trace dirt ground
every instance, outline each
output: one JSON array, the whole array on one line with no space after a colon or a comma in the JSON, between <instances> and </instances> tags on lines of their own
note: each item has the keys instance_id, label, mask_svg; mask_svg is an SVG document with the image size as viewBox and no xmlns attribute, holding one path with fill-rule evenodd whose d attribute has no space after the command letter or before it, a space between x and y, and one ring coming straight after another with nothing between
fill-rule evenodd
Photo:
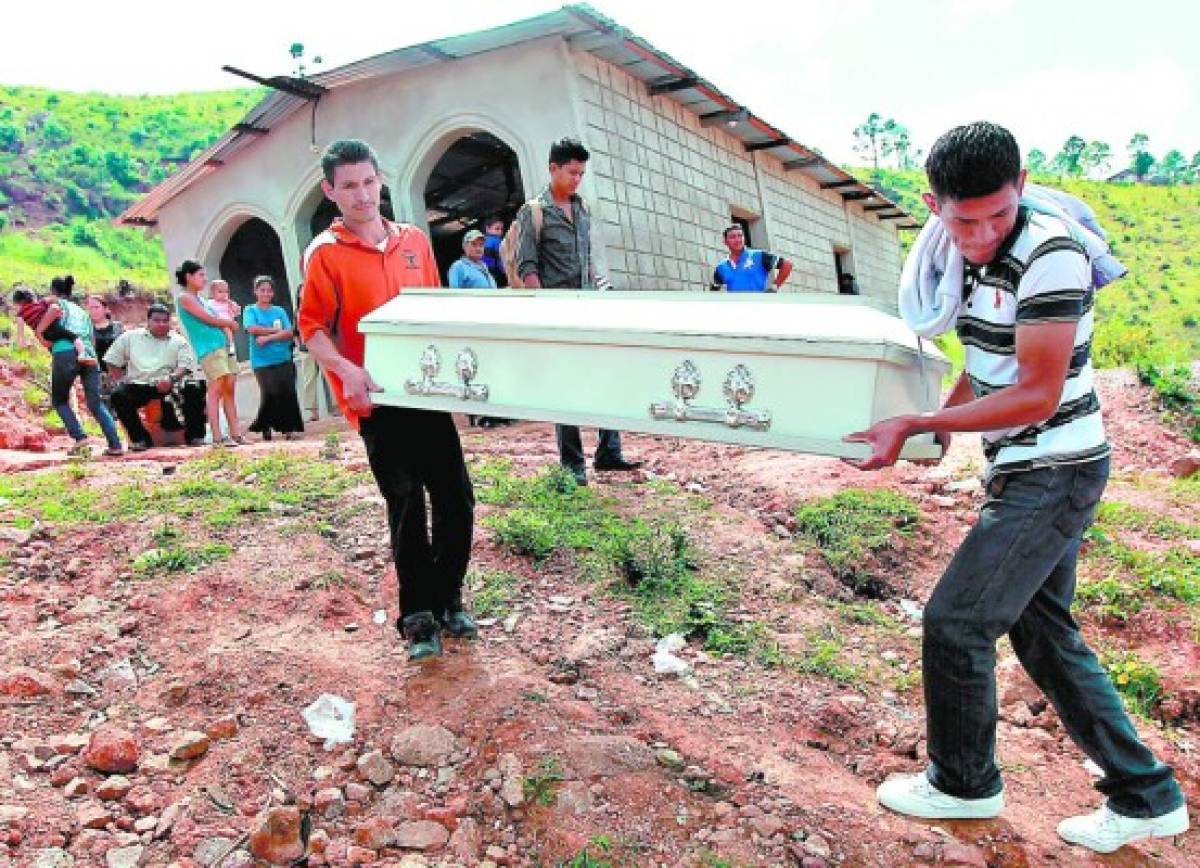
<instances>
[{"instance_id":1,"label":"dirt ground","mask_svg":"<svg viewBox=\"0 0 1200 868\"><path fill-rule=\"evenodd\" d=\"M249 865L246 837L262 825L265 811L295 806L305 823L309 865L775 865L1200 866L1200 841L1195 834L1133 845L1105 858L1063 844L1053 831L1059 819L1099 804L1085 760L1001 643L999 755L1005 773L1007 810L997 822L935 822L906 820L877 807L873 790L889 773L921 769L924 758L919 609L974 517L982 459L973 438L962 436L938 468L907 464L870 476L832 459L635 435L626 437L626 453L647 462L644 473L594 475L590 487L635 513L667 488L707 567L738 575L731 618L768 623L783 647L833 627L842 639L838 658L861 676L847 681L768 665L740 654L711 655L693 641L680 654L692 667L684 677L657 675L650 661L656 643L625 598L609 592L566 554L537 563L498 544L487 525L476 530L472 576L504 571L516 584L508 615L485 620L476 642L449 641L441 660L408 665L393 626L397 605L381 500L370 483L360 442L345 430L329 445L324 427L296 443L257 444L238 450L238 462L285 451L338 466L354 483L332 500L241 516L221 537L232 553L194 569L146 577L135 568L161 523L151 519L21 523L13 504L0 497L0 865ZM1080 610L1086 637L1098 646L1132 650L1156 666L1169 702L1137 725L1152 749L1174 766L1193 806L1200 792L1196 735L1200 674L1195 613L1186 604L1148 606L1121 618ZM856 599L795 533L795 506L851 486L889 488L916 501L921 519L890 565L882 600ZM1101 396L1116 455L1107 497L1193 529L1200 524L1200 498L1171 480L1167 467L1194 446L1164 425L1150 395L1125 373L1104 375ZM526 423L492 430L461 429L471 462L506 459L524 476L556 461L552 427ZM208 450L160 449L139 456L89 462L74 484L91 487L172 480ZM328 750L310 734L300 711L325 692L355 702L354 741ZM87 739L115 727L129 734L141 755L123 782L96 769ZM69 469L59 438L42 453L0 451L0 471L17 481ZM1134 527L1129 544L1152 552L1163 540ZM1084 559L1082 580L1099 579L1106 562ZM184 523L184 543L203 536L199 515ZM856 605L879 617L855 619ZM480 505L480 520L502 507Z\"/></svg>"}]
</instances>

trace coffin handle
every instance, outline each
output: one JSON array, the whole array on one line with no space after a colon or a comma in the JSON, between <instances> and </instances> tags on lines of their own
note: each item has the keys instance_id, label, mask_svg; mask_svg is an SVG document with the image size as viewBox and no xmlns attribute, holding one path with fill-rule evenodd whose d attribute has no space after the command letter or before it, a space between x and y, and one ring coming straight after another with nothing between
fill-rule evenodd
<instances>
[{"instance_id":1,"label":"coffin handle","mask_svg":"<svg viewBox=\"0 0 1200 868\"><path fill-rule=\"evenodd\" d=\"M755 389L753 377L748 367L739 364L728 373L723 385L726 407L720 409L693 405L691 401L699 394L703 379L698 368L690 359L686 359L675 369L671 382L674 400L669 402L659 401L651 403L649 410L652 419L682 422L705 422L725 425L731 428L747 428L764 431L770 428L771 414L769 410L747 410L742 407L752 399Z\"/></svg>"},{"instance_id":2,"label":"coffin handle","mask_svg":"<svg viewBox=\"0 0 1200 868\"><path fill-rule=\"evenodd\" d=\"M463 348L456 357L455 370L462 384L440 382L436 379L441 367L441 357L437 347L431 344L425 348L420 357L419 362L422 375L420 380L409 379L405 381L406 394L431 397L451 397L466 401L477 401L486 402L489 398L489 389L487 385L472 383L478 372L479 364L477 354L469 347Z\"/></svg>"}]
</instances>

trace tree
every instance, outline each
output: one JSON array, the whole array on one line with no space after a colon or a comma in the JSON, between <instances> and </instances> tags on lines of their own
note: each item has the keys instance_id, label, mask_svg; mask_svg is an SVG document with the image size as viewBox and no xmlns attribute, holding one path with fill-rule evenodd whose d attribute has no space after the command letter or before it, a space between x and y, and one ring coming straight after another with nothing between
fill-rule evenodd
<instances>
[{"instance_id":1,"label":"tree","mask_svg":"<svg viewBox=\"0 0 1200 868\"><path fill-rule=\"evenodd\" d=\"M1200 182L1200 149L1193 156L1187 170L1186 177L1186 182L1193 184Z\"/></svg>"},{"instance_id":2,"label":"tree","mask_svg":"<svg viewBox=\"0 0 1200 868\"><path fill-rule=\"evenodd\" d=\"M1055 156L1052 164L1058 173L1072 177L1080 177L1084 171L1084 166L1082 160L1087 144L1083 138L1072 134L1064 144L1062 149Z\"/></svg>"},{"instance_id":3,"label":"tree","mask_svg":"<svg viewBox=\"0 0 1200 868\"><path fill-rule=\"evenodd\" d=\"M1155 159L1148 151L1148 135L1142 132L1137 132L1131 138L1127 146L1127 152L1130 158L1130 167L1139 181L1143 180L1155 163Z\"/></svg>"},{"instance_id":4,"label":"tree","mask_svg":"<svg viewBox=\"0 0 1200 868\"><path fill-rule=\"evenodd\" d=\"M294 42L289 47L289 53L295 62L294 77L303 79L307 77L307 68L304 61L305 47L301 42ZM322 63L322 58L316 55L312 60L313 65L318 65Z\"/></svg>"},{"instance_id":5,"label":"tree","mask_svg":"<svg viewBox=\"0 0 1200 868\"><path fill-rule=\"evenodd\" d=\"M1033 148L1028 153L1026 159L1026 165L1027 169L1030 174L1048 174L1050 170L1045 153L1039 149Z\"/></svg>"},{"instance_id":6,"label":"tree","mask_svg":"<svg viewBox=\"0 0 1200 868\"><path fill-rule=\"evenodd\" d=\"M1105 173L1110 166L1112 153L1110 147L1107 143L1093 140L1086 146L1081 156L1081 162L1086 173Z\"/></svg>"},{"instance_id":7,"label":"tree","mask_svg":"<svg viewBox=\"0 0 1200 868\"><path fill-rule=\"evenodd\" d=\"M1183 182L1188 165L1186 157L1177 149L1172 149L1165 154L1158 165L1158 176L1170 184L1177 184Z\"/></svg>"},{"instance_id":8,"label":"tree","mask_svg":"<svg viewBox=\"0 0 1200 868\"><path fill-rule=\"evenodd\" d=\"M904 145L907 150L909 143L906 129L892 118L884 119L878 112L871 112L865 122L854 129L853 134L855 141L854 150L870 158L874 169L878 172L880 159L896 152L897 140L900 135L904 136Z\"/></svg>"},{"instance_id":9,"label":"tree","mask_svg":"<svg viewBox=\"0 0 1200 868\"><path fill-rule=\"evenodd\" d=\"M914 168L911 139L907 129L898 124L898 130L892 143L892 149L897 158L897 168L904 170Z\"/></svg>"}]
</instances>

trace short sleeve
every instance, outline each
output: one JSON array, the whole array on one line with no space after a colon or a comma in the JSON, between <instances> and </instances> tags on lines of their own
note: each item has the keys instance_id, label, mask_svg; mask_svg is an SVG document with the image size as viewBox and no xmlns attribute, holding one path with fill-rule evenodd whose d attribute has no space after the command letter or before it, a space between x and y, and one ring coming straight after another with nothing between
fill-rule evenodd
<instances>
[{"instance_id":1,"label":"short sleeve","mask_svg":"<svg viewBox=\"0 0 1200 868\"><path fill-rule=\"evenodd\" d=\"M105 363L122 369L128 367L129 357L129 344L133 333L126 332L120 335L110 347L103 359Z\"/></svg>"},{"instance_id":2,"label":"short sleeve","mask_svg":"<svg viewBox=\"0 0 1200 868\"><path fill-rule=\"evenodd\" d=\"M1016 324L1020 325L1041 323L1078 321L1090 309L1092 298L1090 265L1081 247L1069 238L1050 240L1034 251L1027 269L1018 286Z\"/></svg>"}]
</instances>

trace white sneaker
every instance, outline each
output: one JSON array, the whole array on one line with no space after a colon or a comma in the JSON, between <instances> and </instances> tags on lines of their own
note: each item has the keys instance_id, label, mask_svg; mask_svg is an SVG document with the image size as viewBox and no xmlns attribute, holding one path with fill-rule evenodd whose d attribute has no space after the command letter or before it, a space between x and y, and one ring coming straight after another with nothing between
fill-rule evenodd
<instances>
[{"instance_id":1,"label":"white sneaker","mask_svg":"<svg viewBox=\"0 0 1200 868\"><path fill-rule=\"evenodd\" d=\"M952 796L939 791L923 773L915 775L891 777L877 788L877 800L885 807L902 814L927 819L987 819L997 817L1004 808L1003 792L987 798L965 799Z\"/></svg>"},{"instance_id":2,"label":"white sneaker","mask_svg":"<svg viewBox=\"0 0 1200 868\"><path fill-rule=\"evenodd\" d=\"M1189 828L1189 820L1186 804L1164 815L1150 818L1139 818L1129 817L1113 812L1106 804L1091 814L1073 817L1063 820L1057 827L1058 834L1069 843L1081 845L1100 853L1111 853L1129 842L1158 837L1169 837L1181 834Z\"/></svg>"}]
</instances>

